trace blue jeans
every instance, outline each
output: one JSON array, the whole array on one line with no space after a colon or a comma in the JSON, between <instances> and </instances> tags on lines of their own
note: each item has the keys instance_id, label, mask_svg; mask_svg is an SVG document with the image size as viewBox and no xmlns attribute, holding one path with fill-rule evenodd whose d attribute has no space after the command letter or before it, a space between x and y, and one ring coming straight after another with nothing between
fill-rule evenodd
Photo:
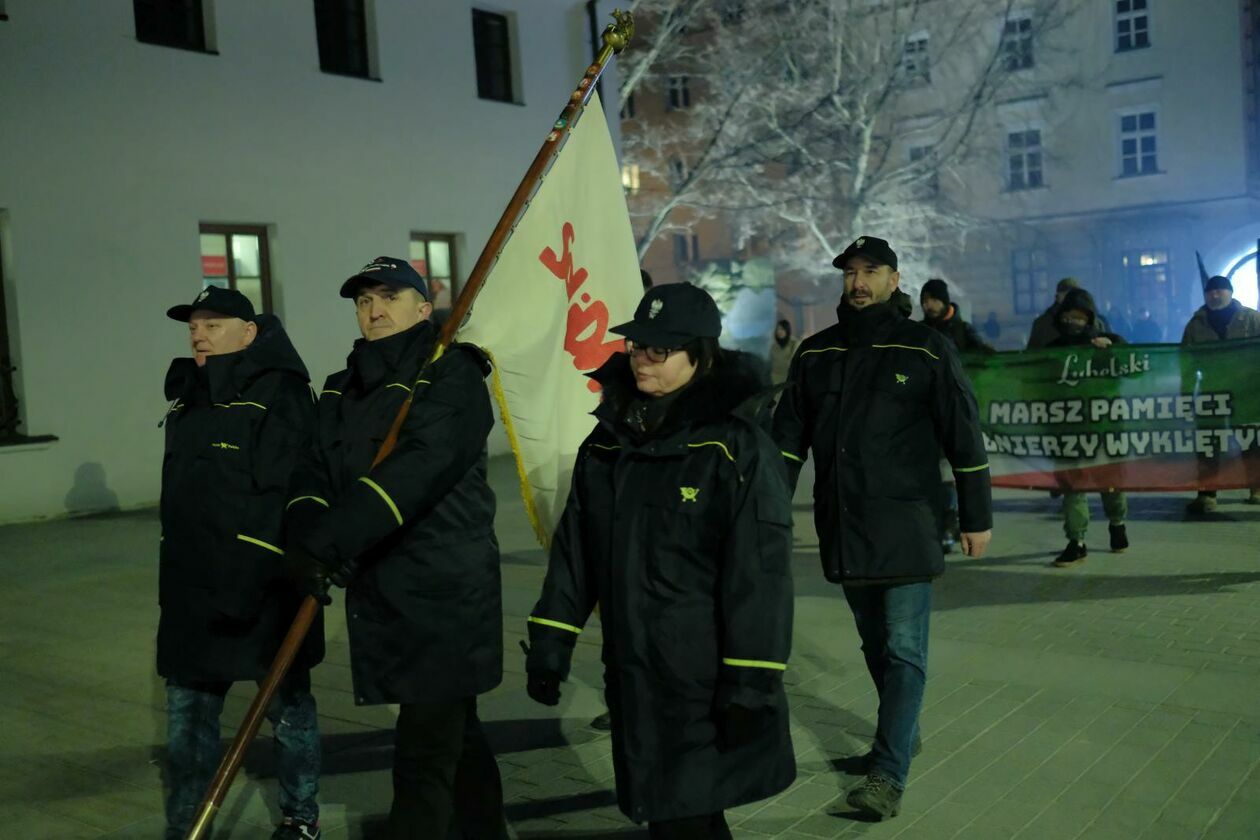
<instances>
[{"instance_id":1,"label":"blue jeans","mask_svg":"<svg viewBox=\"0 0 1260 840\"><path fill-rule=\"evenodd\" d=\"M898 585L844 586L845 596L853 612L866 663L879 697L877 731L871 754L870 771L886 778L901 790L906 786L911 762L912 745L918 733L918 719L925 689L931 595L931 583L924 582Z\"/></svg>"},{"instance_id":2,"label":"blue jeans","mask_svg":"<svg viewBox=\"0 0 1260 840\"><path fill-rule=\"evenodd\" d=\"M167 680L168 741L168 787L166 810L168 840L182 840L189 830L221 760L220 717L230 683L182 683ZM282 814L306 822L317 822L319 812L316 799L320 772L321 752L315 701L310 692L309 671L300 671L289 674L279 687L267 716L273 727Z\"/></svg>"}]
</instances>

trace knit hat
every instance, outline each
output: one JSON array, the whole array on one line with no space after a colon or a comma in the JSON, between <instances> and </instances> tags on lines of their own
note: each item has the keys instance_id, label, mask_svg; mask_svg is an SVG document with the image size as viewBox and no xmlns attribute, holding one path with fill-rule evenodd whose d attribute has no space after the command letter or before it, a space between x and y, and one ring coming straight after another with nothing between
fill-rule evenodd
<instances>
[{"instance_id":1,"label":"knit hat","mask_svg":"<svg viewBox=\"0 0 1260 840\"><path fill-rule=\"evenodd\" d=\"M1227 289L1232 292L1233 288L1231 280L1225 276L1217 275L1208 279L1204 284L1203 288L1205 293L1217 289Z\"/></svg>"},{"instance_id":2,"label":"knit hat","mask_svg":"<svg viewBox=\"0 0 1260 840\"><path fill-rule=\"evenodd\" d=\"M951 302L947 283L943 280L938 278L931 278L923 286L920 293L920 299L929 298L940 301L948 307Z\"/></svg>"}]
</instances>

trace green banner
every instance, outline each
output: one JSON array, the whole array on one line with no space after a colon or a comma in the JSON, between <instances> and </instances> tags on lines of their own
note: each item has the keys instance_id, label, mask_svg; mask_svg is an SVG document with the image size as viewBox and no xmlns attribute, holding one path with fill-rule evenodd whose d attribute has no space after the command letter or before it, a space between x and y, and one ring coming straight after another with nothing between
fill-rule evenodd
<instances>
[{"instance_id":1,"label":"green banner","mask_svg":"<svg viewBox=\"0 0 1260 840\"><path fill-rule=\"evenodd\" d=\"M964 364L978 397L982 427L995 487L1085 490L1182 490L1260 487L1260 339L1195 345L1117 345L1103 349L1091 345L964 358Z\"/></svg>"}]
</instances>

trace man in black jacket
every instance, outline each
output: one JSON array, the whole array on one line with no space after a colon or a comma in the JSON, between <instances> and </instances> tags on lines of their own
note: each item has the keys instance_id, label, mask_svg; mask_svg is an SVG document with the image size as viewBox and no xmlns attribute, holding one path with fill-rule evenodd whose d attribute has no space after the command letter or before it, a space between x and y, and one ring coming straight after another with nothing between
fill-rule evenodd
<instances>
[{"instance_id":1,"label":"man in black jacket","mask_svg":"<svg viewBox=\"0 0 1260 840\"><path fill-rule=\"evenodd\" d=\"M920 293L920 301L924 314L923 322L948 337L960 353L976 352L990 354L995 352L994 348L984 341L973 326L962 318L957 309L956 305L952 303L947 282L938 278L932 278L925 283Z\"/></svg>"},{"instance_id":2,"label":"man in black jacket","mask_svg":"<svg viewBox=\"0 0 1260 840\"><path fill-rule=\"evenodd\" d=\"M499 551L493 528L495 499L487 481L486 437L494 424L484 378L490 370L486 356L472 345L454 344L439 355L426 282L405 260L381 256L343 283L340 296L354 301L362 337L349 355L347 369L329 377L318 400L318 447L297 473L289 508L291 544L319 577L345 588L354 695L357 704L400 703L393 771L394 796L386 835L391 838L444 840L454 827L466 837L501 839L506 834L499 771L477 716L476 696L497 686L502 677L502 623ZM374 467L372 463L407 397L412 401L392 452Z\"/></svg>"},{"instance_id":3,"label":"man in black jacket","mask_svg":"<svg viewBox=\"0 0 1260 840\"><path fill-rule=\"evenodd\" d=\"M185 837L220 759L219 720L227 690L234 681L263 679L295 613L301 594L284 575L282 521L292 467L313 439L315 416L307 372L277 318L255 314L250 301L238 292L210 287L190 305L172 307L167 316L188 324L193 357L173 360L167 376L166 449L162 473L159 599L161 610L157 641L157 670L167 681L169 789L166 803L168 840ZM310 693L309 669L323 658L322 621L315 625L268 715L274 727L283 821L272 838L308 840L319 837L317 801L320 755L315 703Z\"/></svg>"},{"instance_id":4,"label":"man in black jacket","mask_svg":"<svg viewBox=\"0 0 1260 840\"><path fill-rule=\"evenodd\" d=\"M848 795L849 805L879 818L897 815L918 738L918 720L925 684L931 580L944 571L944 559L937 536L938 459L942 451L953 467L959 491L963 550L969 557L982 557L991 539L990 481L975 399L952 346L942 334L907 319L890 302L899 282L896 254L882 238L859 237L832 264L844 271L844 300L837 309L838 323L805 340L794 361L787 388L774 417L775 434L795 483L810 448L816 461L815 516L824 575L842 586L855 618L866 662L879 696L878 723L865 781Z\"/></svg>"}]
</instances>

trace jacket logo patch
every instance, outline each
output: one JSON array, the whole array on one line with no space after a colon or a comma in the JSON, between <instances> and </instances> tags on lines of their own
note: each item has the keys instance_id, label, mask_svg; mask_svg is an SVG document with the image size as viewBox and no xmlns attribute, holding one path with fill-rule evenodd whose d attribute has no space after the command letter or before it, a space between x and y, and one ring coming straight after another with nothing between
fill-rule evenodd
<instances>
[{"instance_id":1,"label":"jacket logo patch","mask_svg":"<svg viewBox=\"0 0 1260 840\"><path fill-rule=\"evenodd\" d=\"M900 373L896 373L895 376L897 384L904 385L908 382L908 376Z\"/></svg>"},{"instance_id":2,"label":"jacket logo patch","mask_svg":"<svg viewBox=\"0 0 1260 840\"><path fill-rule=\"evenodd\" d=\"M691 487L679 487L683 504L684 503L689 502L698 503L698 495L701 488Z\"/></svg>"},{"instance_id":3,"label":"jacket logo patch","mask_svg":"<svg viewBox=\"0 0 1260 840\"><path fill-rule=\"evenodd\" d=\"M658 299L651 302L649 306L649 319L655 319L660 314L664 307L664 302Z\"/></svg>"},{"instance_id":4,"label":"jacket logo patch","mask_svg":"<svg viewBox=\"0 0 1260 840\"><path fill-rule=\"evenodd\" d=\"M217 442L210 445L214 448L217 448L223 450L240 450L239 446L224 442Z\"/></svg>"}]
</instances>

